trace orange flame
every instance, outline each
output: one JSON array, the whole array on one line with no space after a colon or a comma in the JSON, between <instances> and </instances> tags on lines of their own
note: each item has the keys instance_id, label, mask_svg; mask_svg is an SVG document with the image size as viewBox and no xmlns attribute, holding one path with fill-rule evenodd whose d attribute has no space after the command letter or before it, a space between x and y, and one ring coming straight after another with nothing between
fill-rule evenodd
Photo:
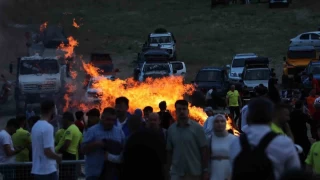
<instances>
[{"instance_id":1,"label":"orange flame","mask_svg":"<svg viewBox=\"0 0 320 180\"><path fill-rule=\"evenodd\" d=\"M71 36L68 37L69 44L67 46L63 43L60 44L58 48L59 49L65 52L66 52L65 58L69 58L73 56L74 50L75 47L79 45L77 44L79 44L77 40L76 40Z\"/></svg>"},{"instance_id":2,"label":"orange flame","mask_svg":"<svg viewBox=\"0 0 320 180\"><path fill-rule=\"evenodd\" d=\"M183 78L175 76L173 77L166 77L159 79L155 79L147 78L145 82L137 82L131 78L124 80L117 79L113 81L106 78L101 77L92 85L94 89L99 89L103 92L101 100L103 99L99 106L91 106L87 104L81 103L78 102L67 107L73 106L81 109L85 111L91 108L95 107L101 110L107 107L114 107L115 100L117 97L124 96L129 99L129 112L133 113L135 109L140 108L144 108L145 106L149 106L153 107L154 111L159 111L158 104L162 101L167 101L167 107L170 112L176 111L174 105L177 99L184 99L184 95L191 95L195 90L193 84L183 84ZM202 108L194 107L190 106L189 109L190 118L198 122L203 125L207 117L206 113L204 112ZM82 62L84 70L92 77L100 77L99 69L95 67L91 64L87 64ZM238 132L234 126L231 119L229 117L227 124L227 130L233 129L235 136ZM174 114L171 115L175 116Z\"/></svg>"},{"instance_id":3,"label":"orange flame","mask_svg":"<svg viewBox=\"0 0 320 180\"><path fill-rule=\"evenodd\" d=\"M114 107L114 102L117 97L123 96L127 97L130 101L129 110L131 112L138 108L144 108L145 106L149 106L153 107L155 111L159 111L158 104L162 101L166 101L168 106L168 110L172 112L174 111L174 104L176 100L180 99L184 99L185 94L191 95L194 90L194 86L190 84L183 84L183 77L167 77L159 79L153 79L149 78L144 82L140 83L135 81L131 78L124 80L117 79L113 81L103 78L92 85L94 88L101 89L103 93L102 97L105 101L101 101L100 108L101 110L106 107ZM190 115L191 118L197 121L202 125L207 116L203 110L203 109L195 107L189 107ZM92 77L99 77L99 69L95 67L90 64L83 63L83 67L86 72Z\"/></svg>"},{"instance_id":4,"label":"orange flame","mask_svg":"<svg viewBox=\"0 0 320 180\"><path fill-rule=\"evenodd\" d=\"M44 22L44 23L40 25L40 32L42 32L47 28L48 22Z\"/></svg>"},{"instance_id":5,"label":"orange flame","mask_svg":"<svg viewBox=\"0 0 320 180\"><path fill-rule=\"evenodd\" d=\"M73 27L77 28L81 28L80 27L76 22L74 17L73 20Z\"/></svg>"}]
</instances>

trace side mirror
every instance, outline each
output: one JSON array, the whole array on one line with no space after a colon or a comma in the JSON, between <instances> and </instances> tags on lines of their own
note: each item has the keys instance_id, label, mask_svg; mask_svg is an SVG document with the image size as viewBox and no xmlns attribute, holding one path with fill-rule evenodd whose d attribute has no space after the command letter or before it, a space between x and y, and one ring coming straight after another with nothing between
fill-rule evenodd
<instances>
[{"instance_id":1,"label":"side mirror","mask_svg":"<svg viewBox=\"0 0 320 180\"><path fill-rule=\"evenodd\" d=\"M173 70L173 73L176 74L177 72L177 70Z\"/></svg>"},{"instance_id":2,"label":"side mirror","mask_svg":"<svg viewBox=\"0 0 320 180\"><path fill-rule=\"evenodd\" d=\"M231 67L229 63L227 66L226 64L226 68L230 68Z\"/></svg>"},{"instance_id":3,"label":"side mirror","mask_svg":"<svg viewBox=\"0 0 320 180\"><path fill-rule=\"evenodd\" d=\"M115 68L115 72L119 72L121 71L117 68L116 70Z\"/></svg>"},{"instance_id":4,"label":"side mirror","mask_svg":"<svg viewBox=\"0 0 320 180\"><path fill-rule=\"evenodd\" d=\"M286 57L283 57L283 61L286 61Z\"/></svg>"}]
</instances>

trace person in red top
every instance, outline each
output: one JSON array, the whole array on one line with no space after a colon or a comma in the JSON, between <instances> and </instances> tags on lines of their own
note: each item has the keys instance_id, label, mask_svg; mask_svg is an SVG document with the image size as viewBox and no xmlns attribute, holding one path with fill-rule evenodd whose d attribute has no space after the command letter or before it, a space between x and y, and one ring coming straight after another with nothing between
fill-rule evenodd
<instances>
[{"instance_id":1,"label":"person in red top","mask_svg":"<svg viewBox=\"0 0 320 180\"><path fill-rule=\"evenodd\" d=\"M315 99L316 99L320 96L316 95L316 90L314 89L313 88L310 92L309 96L306 98L307 107L309 112L311 116L315 113L315 109L314 105Z\"/></svg>"},{"instance_id":2,"label":"person in red top","mask_svg":"<svg viewBox=\"0 0 320 180\"><path fill-rule=\"evenodd\" d=\"M78 111L75 113L76 119L75 124L79 129L81 132L82 134L85 126L84 123L84 113L82 111Z\"/></svg>"},{"instance_id":3,"label":"person in red top","mask_svg":"<svg viewBox=\"0 0 320 180\"><path fill-rule=\"evenodd\" d=\"M318 80L317 80L314 78L312 73L310 74L309 75L309 79L312 85L312 88L315 89L317 94L320 94L320 89L319 85Z\"/></svg>"}]
</instances>

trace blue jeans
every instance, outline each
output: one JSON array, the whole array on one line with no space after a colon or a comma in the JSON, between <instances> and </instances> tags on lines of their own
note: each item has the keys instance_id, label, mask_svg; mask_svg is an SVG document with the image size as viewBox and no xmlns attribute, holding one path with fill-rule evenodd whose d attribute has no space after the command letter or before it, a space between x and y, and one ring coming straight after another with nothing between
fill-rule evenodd
<instances>
[{"instance_id":1,"label":"blue jeans","mask_svg":"<svg viewBox=\"0 0 320 180\"><path fill-rule=\"evenodd\" d=\"M45 175L35 175L35 180L58 180L58 176L57 172L55 172Z\"/></svg>"}]
</instances>

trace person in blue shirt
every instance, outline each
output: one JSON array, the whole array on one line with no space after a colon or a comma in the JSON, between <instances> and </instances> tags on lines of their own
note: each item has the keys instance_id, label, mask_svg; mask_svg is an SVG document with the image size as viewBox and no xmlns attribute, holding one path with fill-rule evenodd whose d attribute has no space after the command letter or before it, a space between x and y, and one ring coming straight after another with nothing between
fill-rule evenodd
<instances>
[{"instance_id":1,"label":"person in blue shirt","mask_svg":"<svg viewBox=\"0 0 320 180\"><path fill-rule=\"evenodd\" d=\"M123 97L120 97L116 98L115 103L115 107L117 119L115 123L115 126L121 128L127 138L129 136L129 132L128 123L127 123L130 116L130 113L128 113L129 105L129 100L125 97L121 96Z\"/></svg>"}]
</instances>

